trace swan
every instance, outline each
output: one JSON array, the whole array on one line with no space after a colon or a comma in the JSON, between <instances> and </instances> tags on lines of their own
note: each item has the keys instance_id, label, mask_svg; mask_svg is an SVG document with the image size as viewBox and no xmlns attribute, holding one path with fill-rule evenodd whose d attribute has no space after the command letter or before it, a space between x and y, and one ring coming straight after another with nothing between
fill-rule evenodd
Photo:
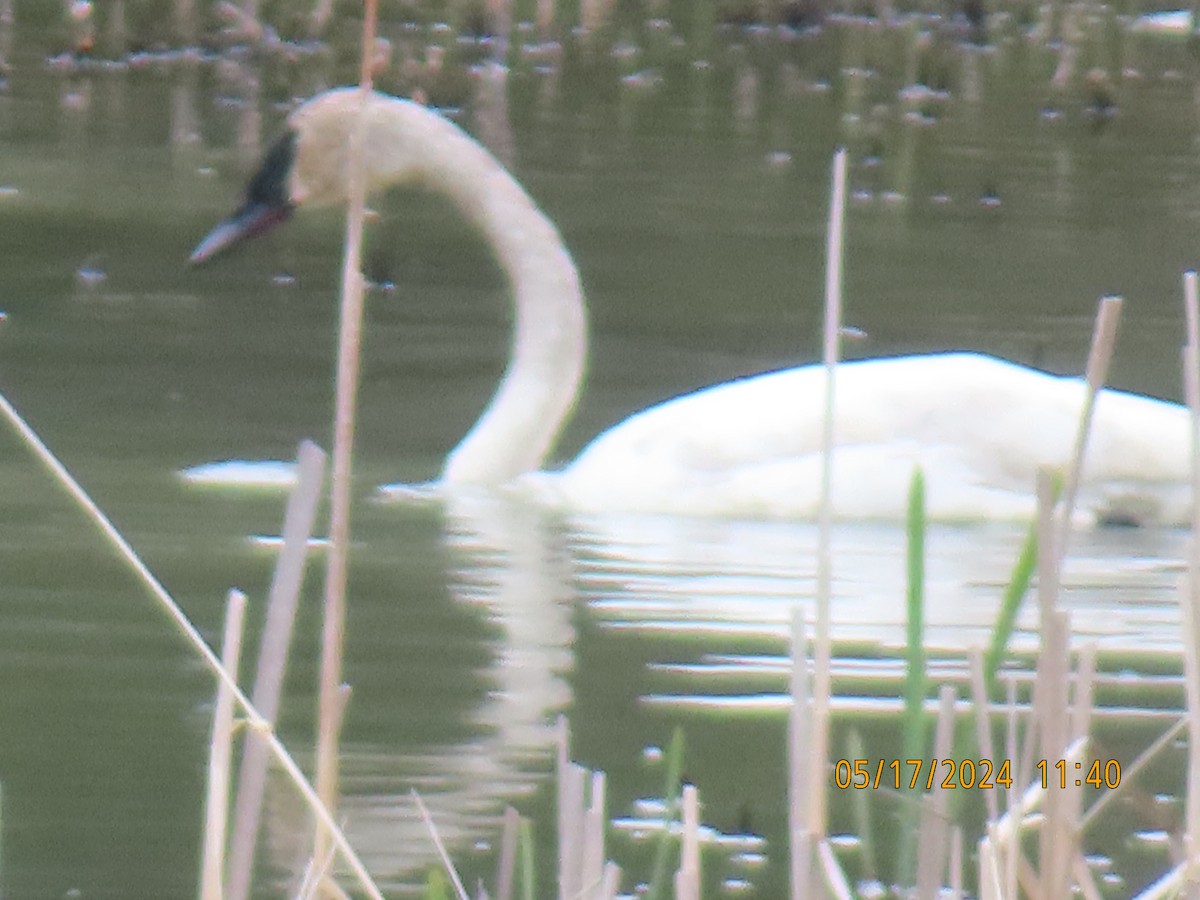
<instances>
[{"instance_id":1,"label":"swan","mask_svg":"<svg viewBox=\"0 0 1200 900\"><path fill-rule=\"evenodd\" d=\"M417 183L447 195L488 240L511 285L516 318L509 363L489 406L444 462L440 489L510 486L571 509L760 518L814 517L819 502L824 370L807 365L735 380L656 404L599 434L570 464L555 472L540 471L580 391L587 349L586 313L578 272L555 227L510 173L487 150L448 119L416 103L372 92L365 101L357 88L339 88L319 94L291 112L285 133L266 155L237 212L216 226L195 249L190 262L201 263L286 219L298 207L345 203L350 135L363 115L363 161L369 190ZM1069 456L1084 395L1083 383L977 353L955 352L847 362L838 367L833 505L841 518L893 520L903 518L912 468L924 468L929 518L951 522L1025 519L1034 511L1033 484L1038 467L1063 464ZM1191 516L1188 471L1190 424L1185 407L1153 398L1105 389L1098 400L1078 504L1086 519L1182 524Z\"/></svg>"}]
</instances>

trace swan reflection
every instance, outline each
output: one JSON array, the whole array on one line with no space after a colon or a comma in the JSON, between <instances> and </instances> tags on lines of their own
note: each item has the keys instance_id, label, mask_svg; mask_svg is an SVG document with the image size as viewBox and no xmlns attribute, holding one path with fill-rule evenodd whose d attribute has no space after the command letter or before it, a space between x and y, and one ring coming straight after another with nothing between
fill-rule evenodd
<instances>
[{"instance_id":1,"label":"swan reflection","mask_svg":"<svg viewBox=\"0 0 1200 900\"><path fill-rule=\"evenodd\" d=\"M415 735L416 752L398 752L390 746L346 740L341 749L343 796L339 809L356 850L384 888L423 879L427 870L438 863L431 840L408 795L415 787L430 810L442 838L458 857L477 842L495 839L504 806L544 784L552 768L555 716L570 703L574 632L569 560L542 510L482 491L445 504L441 542L451 562L445 581L453 602L474 608L496 629L487 664L474 674L486 692L460 729L473 736L461 743L426 745ZM311 831L294 793L281 783L269 796L267 845L272 866L284 879L301 870L310 847Z\"/></svg>"}]
</instances>

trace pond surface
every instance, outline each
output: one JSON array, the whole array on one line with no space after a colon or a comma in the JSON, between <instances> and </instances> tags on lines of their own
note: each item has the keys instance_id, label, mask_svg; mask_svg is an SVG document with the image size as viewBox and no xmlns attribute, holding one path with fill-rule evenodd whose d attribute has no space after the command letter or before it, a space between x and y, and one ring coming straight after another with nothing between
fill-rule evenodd
<instances>
[{"instance_id":1,"label":"pond surface","mask_svg":"<svg viewBox=\"0 0 1200 900\"><path fill-rule=\"evenodd\" d=\"M1126 389L1179 399L1180 273L1197 262L1200 114L1194 64L1183 41L1131 33L1109 15L1081 16L1080 63L1061 90L1050 86L1060 55L1001 16L996 50L967 47L945 29L842 20L809 35L720 29L704 51L679 50L656 25L624 32L616 52L521 50L505 83L470 74L454 57L429 93L509 164L561 231L583 274L593 332L586 389L555 455L566 461L598 431L655 401L704 385L818 358L829 162L836 145L851 148L845 320L866 335L846 346L851 357L969 348L1067 373L1082 369L1099 296L1127 298L1111 381ZM357 450L346 675L354 690L345 727L344 785L351 836L387 886L417 884L435 859L406 795L418 787L467 873L487 874L498 812L510 801L535 818L549 857L554 714L569 714L576 758L608 773L612 816L661 788L662 771L644 751L685 727L687 776L700 787L706 823L766 837L767 864L719 853L711 874L752 896L780 897L786 883L785 721L786 629L793 602L813 603L816 531L808 524L557 515L492 496L424 506L371 503L377 484L428 479L486 402L507 358L507 290L484 245L440 198L405 192L381 199L368 243L369 295ZM294 100L354 76L346 58L159 60L108 68L47 65L61 35L18 27L0 105L1 388L96 499L213 643L218 639L225 591L239 585L260 615L274 557L247 537L279 533L284 494L196 488L178 477L183 468L219 459L290 459L304 436L329 446L341 225L336 212L302 217L219 264L193 271L183 264L198 239L239 201L245 177ZM151 601L13 434L0 435L0 768L3 791L3 889L10 897L194 897L212 684ZM1106 671L1159 675L1161 687L1106 687L1109 705L1155 707L1180 703L1180 621L1174 586L1188 542L1182 531L1114 529L1078 535L1067 567L1065 600L1077 644L1096 642ZM842 525L836 528L833 617L841 692L898 697L904 614L904 537L899 527ZM987 639L1024 531L1000 525L933 529L928 540L928 647L953 661ZM280 729L303 763L310 759L320 577L306 586ZM260 896L280 897L298 856L299 806L283 785L269 793ZM1166 845L1131 841L1129 824L1096 837L1121 872L1104 890L1121 898L1168 867ZM846 756L851 729L883 756L896 738L886 713L846 710L834 720L834 757ZM1100 720L1096 734L1115 753L1130 760L1167 722L1132 714ZM1116 71L1116 115L1103 118L1083 75L1092 64ZM1147 796L1181 790L1182 752L1145 777ZM635 874L649 872L648 846L617 835L612 854ZM391 23L400 56L449 38ZM1025 653L1037 650L1036 616L1026 608L1013 643ZM833 793L833 831L854 829L848 798ZM907 66L937 90L905 92ZM847 868L866 875L851 848Z\"/></svg>"}]
</instances>

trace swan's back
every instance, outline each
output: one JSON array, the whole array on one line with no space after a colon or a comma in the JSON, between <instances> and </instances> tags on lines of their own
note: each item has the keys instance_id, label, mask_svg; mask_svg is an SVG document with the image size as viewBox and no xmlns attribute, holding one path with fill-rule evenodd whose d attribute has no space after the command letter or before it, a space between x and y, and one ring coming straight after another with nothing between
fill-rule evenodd
<instances>
[{"instance_id":1,"label":"swan's back","mask_svg":"<svg viewBox=\"0 0 1200 900\"><path fill-rule=\"evenodd\" d=\"M1039 466L1062 466L1070 456L1084 395L1081 379L1057 377L983 355L957 353L851 362L838 367L836 391L834 506L841 518L902 518L912 471L918 464L925 472L929 513L935 519L964 521L1023 518L1033 513L1033 480ZM825 374L821 366L807 366L733 381L654 406L598 436L561 475L557 489L575 507L725 515L807 517L815 515L819 498ZM1188 415L1179 405L1107 390L1098 401L1079 504L1097 517L1176 522L1188 517Z\"/></svg>"}]
</instances>

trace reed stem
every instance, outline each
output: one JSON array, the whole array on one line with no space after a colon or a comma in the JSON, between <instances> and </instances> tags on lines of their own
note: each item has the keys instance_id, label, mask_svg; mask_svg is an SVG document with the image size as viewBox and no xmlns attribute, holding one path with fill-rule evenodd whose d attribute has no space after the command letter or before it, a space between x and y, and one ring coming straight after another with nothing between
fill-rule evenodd
<instances>
[{"instance_id":1,"label":"reed stem","mask_svg":"<svg viewBox=\"0 0 1200 900\"><path fill-rule=\"evenodd\" d=\"M829 739L830 669L832 653L831 630L833 483L833 454L835 443L835 377L840 345L847 153L843 147L834 154L827 240L823 360L826 374L824 420L822 439L822 474L818 528L816 604L817 608L814 648L814 675L812 688L811 741L810 747L807 830L812 839L818 840L825 835L827 765Z\"/></svg>"},{"instance_id":2,"label":"reed stem","mask_svg":"<svg viewBox=\"0 0 1200 900\"><path fill-rule=\"evenodd\" d=\"M222 900L230 781L230 763L232 755L234 700L227 686L219 681L214 709L207 782L205 824L200 893L201 900ZM223 667L234 676L238 673L247 597L240 591L233 589L228 593L221 660Z\"/></svg>"},{"instance_id":3,"label":"reed stem","mask_svg":"<svg viewBox=\"0 0 1200 900\"><path fill-rule=\"evenodd\" d=\"M150 571L123 536L4 396L0 393L0 411L34 453L132 569L213 674L228 687L236 703L246 717L249 725L262 735L269 748L318 820L330 833L338 849L351 867L367 895L377 900L383 900L381 893L327 808L269 724L244 693L172 597Z\"/></svg>"},{"instance_id":4,"label":"reed stem","mask_svg":"<svg viewBox=\"0 0 1200 900\"><path fill-rule=\"evenodd\" d=\"M1181 598L1184 628L1183 639L1186 684L1188 741L1188 763L1185 816L1185 855L1184 890L1188 897L1199 893L1200 875L1196 868L1200 861L1200 508L1196 505L1200 494L1200 305L1198 301L1197 276L1193 270L1184 274L1184 294L1186 343L1184 349L1184 391L1191 418L1191 447L1190 468L1192 499L1191 548L1186 579L1186 590Z\"/></svg>"},{"instance_id":5,"label":"reed stem","mask_svg":"<svg viewBox=\"0 0 1200 900\"><path fill-rule=\"evenodd\" d=\"M276 720L307 555L308 546L323 481L325 454L315 443L304 439L299 445L297 459L297 483L288 500L282 529L283 545L278 557L268 596L267 614L260 643L252 701L272 725ZM244 900L249 894L263 797L265 789L268 758L266 747L251 731L244 740L236 796L234 820L226 881L226 900Z\"/></svg>"},{"instance_id":6,"label":"reed stem","mask_svg":"<svg viewBox=\"0 0 1200 900\"><path fill-rule=\"evenodd\" d=\"M372 57L375 44L377 0L365 0L361 53L360 84L361 111L351 137L347 219L342 272L340 329L337 367L329 547L325 588L318 714L318 736L316 754L316 786L325 807L336 809L338 792L338 753L336 721L342 666L349 542L352 458L365 286L361 272L362 238L365 214L366 180L362 162L366 124L365 113L372 89ZM324 838L319 828L314 841L314 856L323 856Z\"/></svg>"}]
</instances>

